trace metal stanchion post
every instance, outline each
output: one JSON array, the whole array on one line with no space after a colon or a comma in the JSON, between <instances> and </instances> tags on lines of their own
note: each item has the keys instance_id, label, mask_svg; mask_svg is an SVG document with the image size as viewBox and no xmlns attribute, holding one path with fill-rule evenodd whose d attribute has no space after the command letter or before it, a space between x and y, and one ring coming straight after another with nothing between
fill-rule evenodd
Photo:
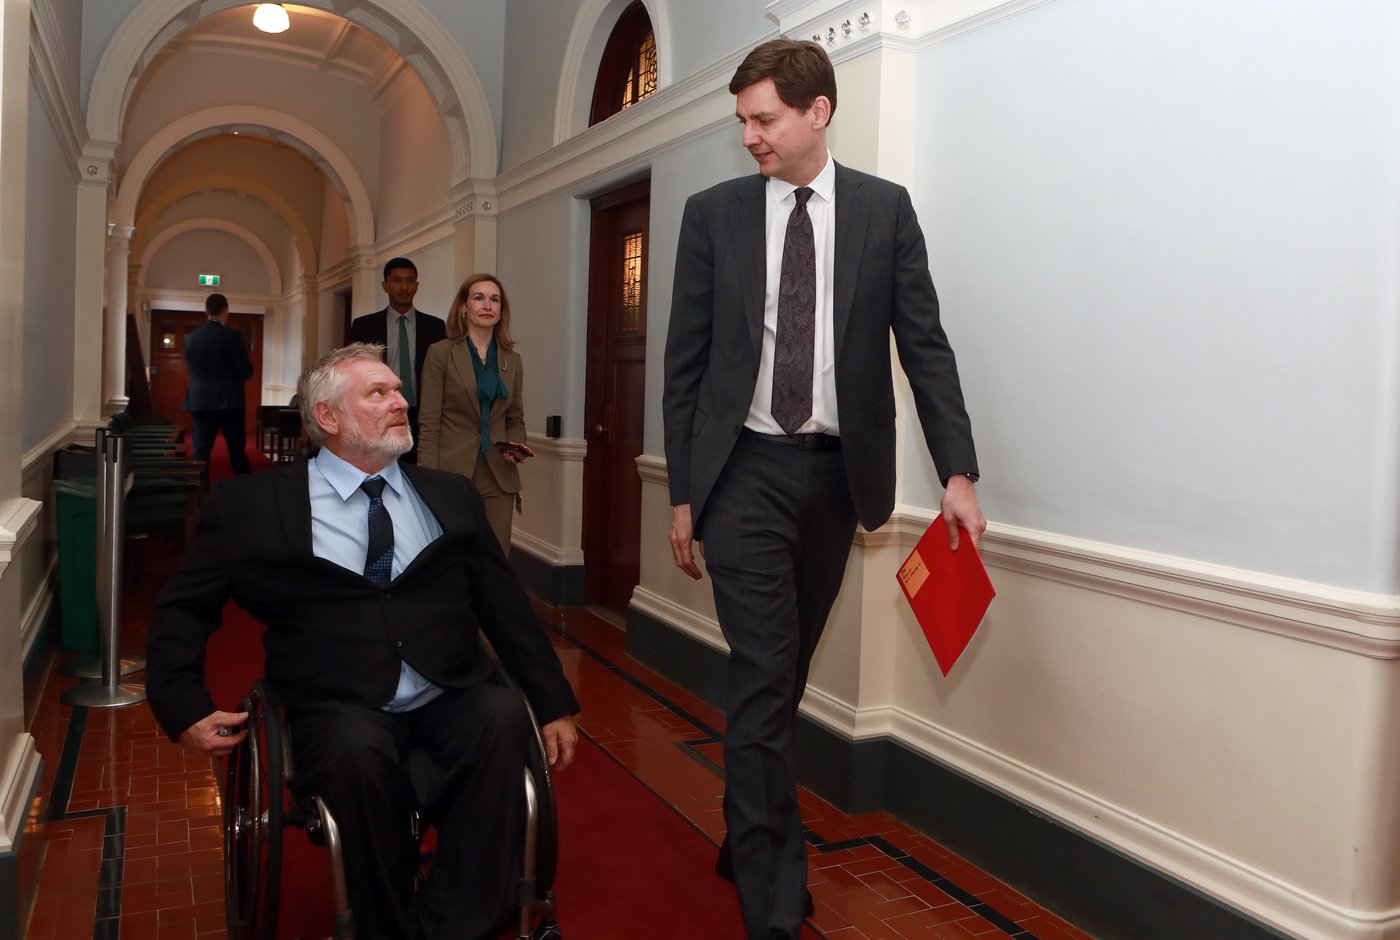
<instances>
[{"instance_id":1,"label":"metal stanchion post","mask_svg":"<svg viewBox=\"0 0 1400 940\"><path fill-rule=\"evenodd\" d=\"M110 480L113 470L108 454L110 432L104 427L98 427L95 432L96 470L96 564L99 647L97 653L72 659L60 666L58 671L62 675L86 679L101 679L103 675L101 636L109 617L107 606L113 593L111 583L113 545L119 557L122 543L121 534L114 542L108 535L110 492ZM118 661L119 674L125 676L142 671L145 667L144 658L123 658ZM123 491L120 486L117 490L119 500L123 498Z\"/></svg>"},{"instance_id":2,"label":"metal stanchion post","mask_svg":"<svg viewBox=\"0 0 1400 940\"><path fill-rule=\"evenodd\" d=\"M99 643L102 665L101 682L80 684L62 694L61 699L65 704L90 707L114 707L138 703L146 700L145 683L122 683L118 657L121 589L122 542L124 534L124 519L127 443L123 435L109 434L105 436L105 448L101 455L105 464L105 480L100 480L100 492L104 493L102 526L104 536L98 558L106 560L106 572L100 572L99 589L106 589L98 596L103 620L99 627Z\"/></svg>"}]
</instances>

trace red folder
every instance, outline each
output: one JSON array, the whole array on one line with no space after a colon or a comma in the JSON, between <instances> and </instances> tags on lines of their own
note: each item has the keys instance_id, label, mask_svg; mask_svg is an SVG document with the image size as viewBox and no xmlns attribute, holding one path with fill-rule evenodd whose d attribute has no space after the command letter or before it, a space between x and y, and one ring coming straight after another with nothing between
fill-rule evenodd
<instances>
[{"instance_id":1,"label":"red folder","mask_svg":"<svg viewBox=\"0 0 1400 940\"><path fill-rule=\"evenodd\" d=\"M996 593L967 530L960 531L958 551L950 549L946 525L940 515L921 538L898 572L898 579L942 672L946 676L972 639Z\"/></svg>"}]
</instances>

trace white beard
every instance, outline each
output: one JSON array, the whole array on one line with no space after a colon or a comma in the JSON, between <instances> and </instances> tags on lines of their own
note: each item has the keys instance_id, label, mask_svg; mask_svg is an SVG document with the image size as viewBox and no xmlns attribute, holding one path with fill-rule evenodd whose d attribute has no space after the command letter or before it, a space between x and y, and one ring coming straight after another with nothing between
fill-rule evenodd
<instances>
[{"instance_id":1,"label":"white beard","mask_svg":"<svg viewBox=\"0 0 1400 940\"><path fill-rule=\"evenodd\" d=\"M411 450L413 446L412 432L409 426L405 425L391 434L387 433L376 438L371 438L363 434L355 423L345 421L345 432L340 436L340 443L345 454L352 455L369 463L377 463L382 467Z\"/></svg>"}]
</instances>

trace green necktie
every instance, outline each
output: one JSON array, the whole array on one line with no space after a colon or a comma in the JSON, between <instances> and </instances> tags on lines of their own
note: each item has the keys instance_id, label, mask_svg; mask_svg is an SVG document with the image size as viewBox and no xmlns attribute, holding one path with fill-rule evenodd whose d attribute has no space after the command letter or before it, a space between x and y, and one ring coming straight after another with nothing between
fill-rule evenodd
<instances>
[{"instance_id":1,"label":"green necktie","mask_svg":"<svg viewBox=\"0 0 1400 940\"><path fill-rule=\"evenodd\" d=\"M399 315L398 328L398 373L402 383L402 393L407 402L409 407L416 407L416 397L414 388L413 365L413 352L410 347L406 322L406 315Z\"/></svg>"}]
</instances>

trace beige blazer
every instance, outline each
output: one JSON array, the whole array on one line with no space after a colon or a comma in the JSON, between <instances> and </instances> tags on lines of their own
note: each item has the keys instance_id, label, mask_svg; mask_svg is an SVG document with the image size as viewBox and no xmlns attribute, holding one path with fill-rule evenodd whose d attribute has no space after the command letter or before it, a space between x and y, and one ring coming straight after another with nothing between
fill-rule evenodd
<instances>
[{"instance_id":1,"label":"beige blazer","mask_svg":"<svg viewBox=\"0 0 1400 940\"><path fill-rule=\"evenodd\" d=\"M481 414L471 354L466 345L468 341L445 339L430 346L423 366L419 399L419 430L418 465L448 470L472 478L479 454ZM521 357L514 351L497 346L498 368L510 397L492 402L489 429L491 442L505 441L526 442L526 429L523 417L523 370ZM503 458L493 445L486 456L499 487L507 493L518 493L521 487L518 469Z\"/></svg>"}]
</instances>

